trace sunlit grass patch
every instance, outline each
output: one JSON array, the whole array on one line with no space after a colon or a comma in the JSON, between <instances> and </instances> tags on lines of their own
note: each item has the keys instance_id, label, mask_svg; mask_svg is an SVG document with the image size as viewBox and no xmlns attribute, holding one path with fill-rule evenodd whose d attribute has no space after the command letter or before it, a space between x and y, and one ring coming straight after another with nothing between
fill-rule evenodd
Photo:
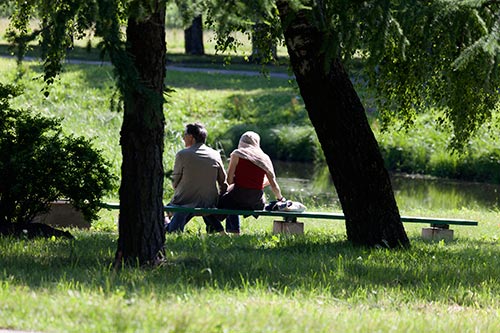
<instances>
[{"instance_id":1,"label":"sunlit grass patch","mask_svg":"<svg viewBox=\"0 0 500 333\"><path fill-rule=\"evenodd\" d=\"M0 239L0 265L5 268L0 271L0 326L49 331L84 332L107 331L195 331L218 332L224 329L231 331L324 332L339 329L346 332L355 332L368 330L422 332L446 332L451 327L458 332L473 331L494 332L498 329L499 287L496 279L500 271L498 242L491 234L484 238L483 231L493 227L488 219L483 228L471 227L471 236L461 235L451 243L422 241L415 230L409 230L412 247L406 250L369 249L354 247L346 242L341 222L306 222L306 234L301 236L273 235L270 229L272 220L248 218L243 221L243 236L235 237L204 234L202 220L191 221L187 233L166 235L166 264L154 269L131 267L115 273L111 265L116 247L117 232L72 231L77 239L73 241Z\"/></svg>"}]
</instances>

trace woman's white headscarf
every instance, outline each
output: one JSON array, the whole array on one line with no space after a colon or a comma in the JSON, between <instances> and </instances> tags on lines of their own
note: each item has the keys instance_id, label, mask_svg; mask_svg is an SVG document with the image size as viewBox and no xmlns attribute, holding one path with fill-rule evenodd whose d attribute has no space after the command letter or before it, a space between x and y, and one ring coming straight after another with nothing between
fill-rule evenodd
<instances>
[{"instance_id":1,"label":"woman's white headscarf","mask_svg":"<svg viewBox=\"0 0 500 333\"><path fill-rule=\"evenodd\" d=\"M252 131L246 131L241 137L239 142L238 149L234 150L231 154L232 155L234 154L239 157L248 160L257 166L265 171L267 175L272 175L272 178L275 178L274 170L272 162L268 155L264 153L260 147L260 136L256 133Z\"/></svg>"}]
</instances>

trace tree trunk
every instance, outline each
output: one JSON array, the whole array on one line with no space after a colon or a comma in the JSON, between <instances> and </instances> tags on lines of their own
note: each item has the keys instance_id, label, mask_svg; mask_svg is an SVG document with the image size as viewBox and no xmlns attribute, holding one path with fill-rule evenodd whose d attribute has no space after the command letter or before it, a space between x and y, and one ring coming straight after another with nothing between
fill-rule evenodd
<instances>
[{"instance_id":1,"label":"tree trunk","mask_svg":"<svg viewBox=\"0 0 500 333\"><path fill-rule=\"evenodd\" d=\"M276 0L292 67L309 116L318 136L346 218L346 228L348 240L355 244L368 246L405 247L410 244L403 226L393 192L391 183L375 138L367 120L365 111L347 73L338 58L328 58L323 51L322 45L330 42L325 34L312 24L305 10L294 11L287 0Z\"/></svg>"},{"instance_id":2,"label":"tree trunk","mask_svg":"<svg viewBox=\"0 0 500 333\"><path fill-rule=\"evenodd\" d=\"M130 263L137 263L141 265L154 263L163 250L165 238L163 227L164 216L162 199L163 195L163 146L165 121L163 113L163 92L166 67L165 20L165 2L157 1L157 10L141 21L136 18L129 18L127 29L127 50L134 64L137 80L136 84L128 84L124 91L124 117L121 132L121 143L123 159L120 192L119 243L116 257L117 263L121 260Z\"/></svg>"},{"instance_id":3,"label":"tree trunk","mask_svg":"<svg viewBox=\"0 0 500 333\"><path fill-rule=\"evenodd\" d=\"M259 63L263 60L267 61L277 60L277 46L274 40L269 42L268 34L268 30L265 24L260 23L256 23L254 26L251 37L252 41L252 53L250 59L252 62Z\"/></svg>"},{"instance_id":4,"label":"tree trunk","mask_svg":"<svg viewBox=\"0 0 500 333\"><path fill-rule=\"evenodd\" d=\"M185 46L185 53L193 55L204 55L203 32L202 20L202 16L200 15L193 19L191 26L184 30Z\"/></svg>"}]
</instances>

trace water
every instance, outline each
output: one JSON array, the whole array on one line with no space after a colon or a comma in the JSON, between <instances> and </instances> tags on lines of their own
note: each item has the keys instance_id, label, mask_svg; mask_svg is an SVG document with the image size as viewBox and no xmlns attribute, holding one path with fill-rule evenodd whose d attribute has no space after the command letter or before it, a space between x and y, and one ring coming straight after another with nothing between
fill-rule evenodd
<instances>
[{"instance_id":1,"label":"water","mask_svg":"<svg viewBox=\"0 0 500 333\"><path fill-rule=\"evenodd\" d=\"M458 209L462 208L475 209L479 208L493 210L500 208L500 185L458 181L411 175L396 174L391 176L394 193L400 209L423 208L421 209L439 210ZM311 164L302 163L274 162L278 180L284 196L289 199L326 207L340 208L336 192L327 170L325 167L315 167Z\"/></svg>"}]
</instances>

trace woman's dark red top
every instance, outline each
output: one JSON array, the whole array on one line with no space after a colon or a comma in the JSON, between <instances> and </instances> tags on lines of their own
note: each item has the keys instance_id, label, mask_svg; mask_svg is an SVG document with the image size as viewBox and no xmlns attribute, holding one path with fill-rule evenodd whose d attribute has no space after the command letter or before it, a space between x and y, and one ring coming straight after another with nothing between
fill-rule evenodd
<instances>
[{"instance_id":1,"label":"woman's dark red top","mask_svg":"<svg viewBox=\"0 0 500 333\"><path fill-rule=\"evenodd\" d=\"M262 189L265 187L263 185L264 181L265 171L251 162L247 160L240 157L237 165L235 171L235 175L234 180L235 186L244 188L253 189Z\"/></svg>"}]
</instances>

